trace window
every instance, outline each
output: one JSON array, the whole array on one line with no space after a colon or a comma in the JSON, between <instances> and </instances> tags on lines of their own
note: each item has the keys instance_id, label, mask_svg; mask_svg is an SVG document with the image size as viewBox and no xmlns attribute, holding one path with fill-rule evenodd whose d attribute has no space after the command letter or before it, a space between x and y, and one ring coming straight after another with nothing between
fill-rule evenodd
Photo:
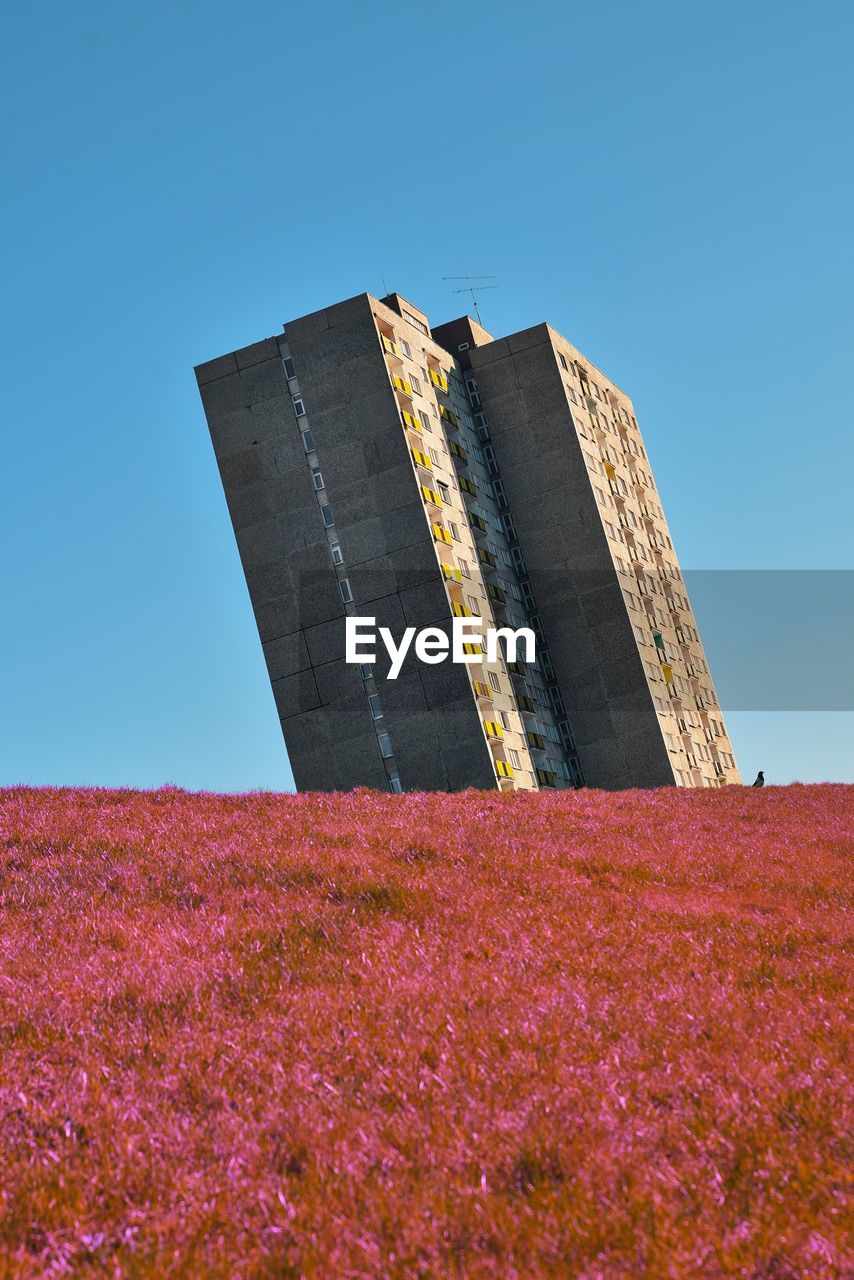
<instances>
[{"instance_id":1,"label":"window","mask_svg":"<svg viewBox=\"0 0 854 1280\"><path fill-rule=\"evenodd\" d=\"M377 720L383 717L383 713L379 697L377 694L369 695L369 703L373 719Z\"/></svg>"},{"instance_id":2,"label":"window","mask_svg":"<svg viewBox=\"0 0 854 1280\"><path fill-rule=\"evenodd\" d=\"M520 759L517 751L510 748L508 752L512 766L516 769L520 769Z\"/></svg>"},{"instance_id":3,"label":"window","mask_svg":"<svg viewBox=\"0 0 854 1280\"><path fill-rule=\"evenodd\" d=\"M306 412L302 398L299 394L293 396L293 403L294 411L297 417L304 416Z\"/></svg>"},{"instance_id":4,"label":"window","mask_svg":"<svg viewBox=\"0 0 854 1280\"><path fill-rule=\"evenodd\" d=\"M389 776L389 787L391 792L395 794L402 794L402 787L398 774L393 774Z\"/></svg>"},{"instance_id":5,"label":"window","mask_svg":"<svg viewBox=\"0 0 854 1280\"><path fill-rule=\"evenodd\" d=\"M411 348L406 340L401 339L400 344L402 350L404 354L407 358L411 358Z\"/></svg>"},{"instance_id":6,"label":"window","mask_svg":"<svg viewBox=\"0 0 854 1280\"><path fill-rule=\"evenodd\" d=\"M339 585L342 599L345 604L353 602L353 593L348 579L345 578L341 580Z\"/></svg>"},{"instance_id":7,"label":"window","mask_svg":"<svg viewBox=\"0 0 854 1280\"><path fill-rule=\"evenodd\" d=\"M558 352L558 357L561 365L564 370L568 371L568 365L565 357L562 352Z\"/></svg>"},{"instance_id":8,"label":"window","mask_svg":"<svg viewBox=\"0 0 854 1280\"><path fill-rule=\"evenodd\" d=\"M338 565L343 564L343 554L339 544L333 543L330 547L333 564Z\"/></svg>"},{"instance_id":9,"label":"window","mask_svg":"<svg viewBox=\"0 0 854 1280\"><path fill-rule=\"evenodd\" d=\"M459 530L455 523L449 520L448 525L452 538L459 541Z\"/></svg>"},{"instance_id":10,"label":"window","mask_svg":"<svg viewBox=\"0 0 854 1280\"><path fill-rule=\"evenodd\" d=\"M418 381L413 374L411 375L409 380L412 389L416 394L420 394L420 385Z\"/></svg>"},{"instance_id":11,"label":"window","mask_svg":"<svg viewBox=\"0 0 854 1280\"><path fill-rule=\"evenodd\" d=\"M288 357L283 360L286 375L289 380L295 378L295 370L292 358Z\"/></svg>"},{"instance_id":12,"label":"window","mask_svg":"<svg viewBox=\"0 0 854 1280\"><path fill-rule=\"evenodd\" d=\"M402 315L405 320L419 331L429 337L428 331L424 324L418 319L410 313L402 310Z\"/></svg>"},{"instance_id":13,"label":"window","mask_svg":"<svg viewBox=\"0 0 854 1280\"><path fill-rule=\"evenodd\" d=\"M440 497L444 503L448 503L450 499L450 491L448 486L441 481L437 481Z\"/></svg>"},{"instance_id":14,"label":"window","mask_svg":"<svg viewBox=\"0 0 854 1280\"><path fill-rule=\"evenodd\" d=\"M368 664L360 664L360 673L363 680L368 680L372 678L372 667Z\"/></svg>"},{"instance_id":15,"label":"window","mask_svg":"<svg viewBox=\"0 0 854 1280\"><path fill-rule=\"evenodd\" d=\"M308 429L302 432L303 446L307 454L313 451L315 447L312 434Z\"/></svg>"},{"instance_id":16,"label":"window","mask_svg":"<svg viewBox=\"0 0 854 1280\"><path fill-rule=\"evenodd\" d=\"M438 452L434 448L430 447L429 450L430 457L433 463L440 466L440 458Z\"/></svg>"},{"instance_id":17,"label":"window","mask_svg":"<svg viewBox=\"0 0 854 1280\"><path fill-rule=\"evenodd\" d=\"M422 410L418 410L419 417L423 426L427 431L431 430L430 424L430 420L428 414Z\"/></svg>"},{"instance_id":18,"label":"window","mask_svg":"<svg viewBox=\"0 0 854 1280\"><path fill-rule=\"evenodd\" d=\"M322 475L318 470L312 474L314 486L317 491L321 490L325 487Z\"/></svg>"},{"instance_id":19,"label":"window","mask_svg":"<svg viewBox=\"0 0 854 1280\"><path fill-rule=\"evenodd\" d=\"M378 736L378 741L380 749L381 755L384 759L388 759L393 755L393 751L390 738L387 733L383 733Z\"/></svg>"},{"instance_id":20,"label":"window","mask_svg":"<svg viewBox=\"0 0 854 1280\"><path fill-rule=\"evenodd\" d=\"M496 671L490 671L488 674L490 684L493 690L500 693L500 679Z\"/></svg>"},{"instance_id":21,"label":"window","mask_svg":"<svg viewBox=\"0 0 854 1280\"><path fill-rule=\"evenodd\" d=\"M470 345L468 342L464 342L458 345L458 351L461 352L469 349Z\"/></svg>"},{"instance_id":22,"label":"window","mask_svg":"<svg viewBox=\"0 0 854 1280\"><path fill-rule=\"evenodd\" d=\"M508 716L507 712L503 710L499 712L499 717L503 728L510 730L509 716Z\"/></svg>"},{"instance_id":23,"label":"window","mask_svg":"<svg viewBox=\"0 0 854 1280\"><path fill-rule=\"evenodd\" d=\"M321 507L321 512L324 524L327 528L332 526L334 523L334 519L331 507L327 504L323 504Z\"/></svg>"}]
</instances>

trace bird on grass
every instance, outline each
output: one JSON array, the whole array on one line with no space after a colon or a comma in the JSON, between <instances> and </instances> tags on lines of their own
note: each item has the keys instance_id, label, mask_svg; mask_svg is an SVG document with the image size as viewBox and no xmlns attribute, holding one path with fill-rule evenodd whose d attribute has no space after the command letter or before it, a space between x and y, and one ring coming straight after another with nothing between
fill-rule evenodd
<instances>
[{"instance_id":1,"label":"bird on grass","mask_svg":"<svg viewBox=\"0 0 854 1280\"><path fill-rule=\"evenodd\" d=\"M752 785L754 787L762 787L765 785L764 772L760 770L757 775L756 779Z\"/></svg>"}]
</instances>

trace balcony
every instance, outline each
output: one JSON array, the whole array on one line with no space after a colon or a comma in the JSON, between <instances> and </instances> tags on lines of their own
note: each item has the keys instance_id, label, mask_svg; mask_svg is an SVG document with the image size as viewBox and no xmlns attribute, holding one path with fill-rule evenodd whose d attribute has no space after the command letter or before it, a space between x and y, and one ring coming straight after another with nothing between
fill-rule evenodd
<instances>
[{"instance_id":1,"label":"balcony","mask_svg":"<svg viewBox=\"0 0 854 1280\"><path fill-rule=\"evenodd\" d=\"M492 701L493 695L493 691L489 685L482 681L476 679L471 682L475 693L478 698L484 699Z\"/></svg>"},{"instance_id":2,"label":"balcony","mask_svg":"<svg viewBox=\"0 0 854 1280\"><path fill-rule=\"evenodd\" d=\"M514 776L514 772L511 766L506 761L498 760L494 762L495 764L495 768L499 778L506 779L510 779Z\"/></svg>"},{"instance_id":3,"label":"balcony","mask_svg":"<svg viewBox=\"0 0 854 1280\"><path fill-rule=\"evenodd\" d=\"M460 476L458 480L460 489L471 496L476 497L477 495L477 489L471 480L464 476Z\"/></svg>"},{"instance_id":4,"label":"balcony","mask_svg":"<svg viewBox=\"0 0 854 1280\"><path fill-rule=\"evenodd\" d=\"M443 403L440 407L440 416L444 421L449 423L452 427L458 427L459 423L458 416Z\"/></svg>"},{"instance_id":5,"label":"balcony","mask_svg":"<svg viewBox=\"0 0 854 1280\"><path fill-rule=\"evenodd\" d=\"M441 562L441 568L444 578L449 581L462 584L463 578L460 570L454 566Z\"/></svg>"},{"instance_id":6,"label":"balcony","mask_svg":"<svg viewBox=\"0 0 854 1280\"><path fill-rule=\"evenodd\" d=\"M468 453L460 444L455 441L451 441L450 446L450 451L453 457L462 465L467 465L469 461L469 457Z\"/></svg>"},{"instance_id":7,"label":"balcony","mask_svg":"<svg viewBox=\"0 0 854 1280\"><path fill-rule=\"evenodd\" d=\"M443 505L440 495L430 487L422 484L420 487L423 496L426 503L438 509L442 509Z\"/></svg>"},{"instance_id":8,"label":"balcony","mask_svg":"<svg viewBox=\"0 0 854 1280\"><path fill-rule=\"evenodd\" d=\"M413 396L413 391L410 383L404 378L396 374L392 376L392 384L398 392L411 400Z\"/></svg>"},{"instance_id":9,"label":"balcony","mask_svg":"<svg viewBox=\"0 0 854 1280\"><path fill-rule=\"evenodd\" d=\"M546 769L536 768L536 777L540 786L553 789L556 788L556 778L554 773Z\"/></svg>"},{"instance_id":10,"label":"balcony","mask_svg":"<svg viewBox=\"0 0 854 1280\"><path fill-rule=\"evenodd\" d=\"M469 511L467 514L469 524L475 536L485 536L488 531L487 524L483 518Z\"/></svg>"},{"instance_id":11,"label":"balcony","mask_svg":"<svg viewBox=\"0 0 854 1280\"><path fill-rule=\"evenodd\" d=\"M418 449L412 448L410 451L413 459L418 466L428 471L432 472L432 462L430 458Z\"/></svg>"},{"instance_id":12,"label":"balcony","mask_svg":"<svg viewBox=\"0 0 854 1280\"><path fill-rule=\"evenodd\" d=\"M537 750L545 750L545 739L538 733L530 731L527 734L527 738L529 746Z\"/></svg>"},{"instance_id":13,"label":"balcony","mask_svg":"<svg viewBox=\"0 0 854 1280\"><path fill-rule=\"evenodd\" d=\"M402 410L401 415L404 425L410 429L415 431L419 434L423 433L422 423L412 414L406 410Z\"/></svg>"},{"instance_id":14,"label":"balcony","mask_svg":"<svg viewBox=\"0 0 854 1280\"><path fill-rule=\"evenodd\" d=\"M431 526L435 541L451 545L453 540L449 532L441 525L434 522Z\"/></svg>"},{"instance_id":15,"label":"balcony","mask_svg":"<svg viewBox=\"0 0 854 1280\"><path fill-rule=\"evenodd\" d=\"M498 740L503 739L504 731L501 725L491 720L484 720L484 728L488 738Z\"/></svg>"},{"instance_id":16,"label":"balcony","mask_svg":"<svg viewBox=\"0 0 854 1280\"><path fill-rule=\"evenodd\" d=\"M383 333L381 336L384 349L388 355L402 362L403 358L403 353L401 348L389 337Z\"/></svg>"},{"instance_id":17,"label":"balcony","mask_svg":"<svg viewBox=\"0 0 854 1280\"><path fill-rule=\"evenodd\" d=\"M447 377L441 371L431 368L428 371L432 384L438 389L447 394L449 389Z\"/></svg>"},{"instance_id":18,"label":"balcony","mask_svg":"<svg viewBox=\"0 0 854 1280\"><path fill-rule=\"evenodd\" d=\"M473 612L469 606L456 600L452 600L451 603L453 616L462 617L473 617Z\"/></svg>"}]
</instances>

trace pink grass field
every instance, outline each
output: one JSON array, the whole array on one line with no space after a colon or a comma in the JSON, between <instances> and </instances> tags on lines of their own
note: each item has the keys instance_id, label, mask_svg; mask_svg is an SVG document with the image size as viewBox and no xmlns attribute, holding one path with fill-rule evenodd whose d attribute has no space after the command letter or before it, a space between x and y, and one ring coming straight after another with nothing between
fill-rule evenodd
<instances>
[{"instance_id":1,"label":"pink grass field","mask_svg":"<svg viewBox=\"0 0 854 1280\"><path fill-rule=\"evenodd\" d=\"M757 790L424 795L243 795L11 788L0 794L0 1276L501 1278L730 1277L775 1280L852 1275L846 1243L845 1176L851 1095L845 1072L848 906L854 787L823 785Z\"/></svg>"}]
</instances>

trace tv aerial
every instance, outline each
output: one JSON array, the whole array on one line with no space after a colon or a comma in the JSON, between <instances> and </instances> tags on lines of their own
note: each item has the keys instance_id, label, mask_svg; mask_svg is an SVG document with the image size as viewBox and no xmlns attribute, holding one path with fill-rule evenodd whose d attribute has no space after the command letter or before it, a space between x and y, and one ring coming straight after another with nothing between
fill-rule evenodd
<instances>
[{"instance_id":1,"label":"tv aerial","mask_svg":"<svg viewBox=\"0 0 854 1280\"><path fill-rule=\"evenodd\" d=\"M461 288L453 290L454 293L467 293L471 295L473 307L477 321L482 326L482 320L478 304L477 294L486 289L498 288L499 284L484 284L476 282L488 280L497 280L493 275L475 276L467 274L456 277L442 277L447 281L466 281L466 285Z\"/></svg>"}]
</instances>

